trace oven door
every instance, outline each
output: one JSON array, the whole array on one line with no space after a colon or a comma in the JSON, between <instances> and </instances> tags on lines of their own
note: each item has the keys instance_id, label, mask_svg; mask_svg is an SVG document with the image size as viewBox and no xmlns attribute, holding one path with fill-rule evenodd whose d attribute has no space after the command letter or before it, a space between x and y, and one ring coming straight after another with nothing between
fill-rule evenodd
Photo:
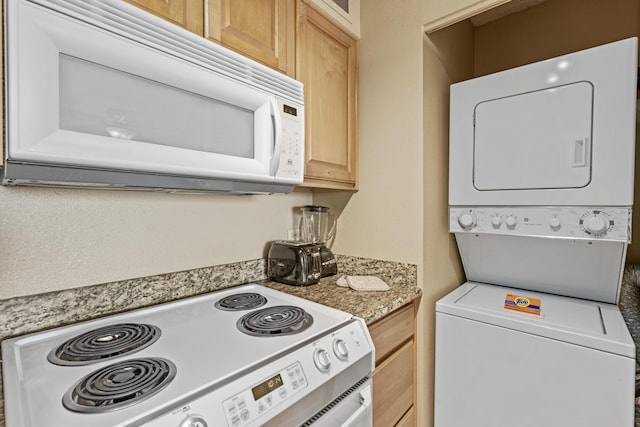
<instances>
[{"instance_id":1,"label":"oven door","mask_svg":"<svg viewBox=\"0 0 640 427\"><path fill-rule=\"evenodd\" d=\"M309 409L318 404L316 400L332 391L321 388L288 409L264 425L265 427L270 426L294 425L320 427L371 427L373 423L372 392L372 381L367 377L354 385L303 422L299 421L300 414L307 414Z\"/></svg>"}]
</instances>

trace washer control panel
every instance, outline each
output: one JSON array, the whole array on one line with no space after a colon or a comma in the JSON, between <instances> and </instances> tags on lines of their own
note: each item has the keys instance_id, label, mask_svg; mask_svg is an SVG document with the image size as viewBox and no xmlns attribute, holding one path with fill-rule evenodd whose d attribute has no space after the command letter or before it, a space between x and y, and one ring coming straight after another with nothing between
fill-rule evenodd
<instances>
[{"instance_id":1,"label":"washer control panel","mask_svg":"<svg viewBox=\"0 0 640 427\"><path fill-rule=\"evenodd\" d=\"M450 231L454 233L464 232L473 233L498 234L528 236L551 237L616 241L629 243L631 239L631 208L608 207L484 207L450 207Z\"/></svg>"}]
</instances>

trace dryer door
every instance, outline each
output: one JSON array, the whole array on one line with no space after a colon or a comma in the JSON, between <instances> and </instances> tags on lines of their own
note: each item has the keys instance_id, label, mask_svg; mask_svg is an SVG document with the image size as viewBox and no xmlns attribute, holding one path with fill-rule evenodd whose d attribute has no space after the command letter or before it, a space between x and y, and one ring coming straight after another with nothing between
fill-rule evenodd
<instances>
[{"instance_id":1,"label":"dryer door","mask_svg":"<svg viewBox=\"0 0 640 427\"><path fill-rule=\"evenodd\" d=\"M474 112L474 166L473 183L476 190L519 190L579 188L587 186L591 179L591 152L593 85L584 81L566 85L482 102L476 105Z\"/></svg>"}]
</instances>

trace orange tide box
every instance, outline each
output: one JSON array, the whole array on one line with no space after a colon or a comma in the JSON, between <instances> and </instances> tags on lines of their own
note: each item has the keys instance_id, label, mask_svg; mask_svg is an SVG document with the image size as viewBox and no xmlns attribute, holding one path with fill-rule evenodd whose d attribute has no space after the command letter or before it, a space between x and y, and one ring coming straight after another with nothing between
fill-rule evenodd
<instances>
[{"instance_id":1,"label":"orange tide box","mask_svg":"<svg viewBox=\"0 0 640 427\"><path fill-rule=\"evenodd\" d=\"M527 313L531 314L540 315L541 305L541 299L535 298L519 295L510 294L506 294L505 298L504 307L506 309Z\"/></svg>"}]
</instances>

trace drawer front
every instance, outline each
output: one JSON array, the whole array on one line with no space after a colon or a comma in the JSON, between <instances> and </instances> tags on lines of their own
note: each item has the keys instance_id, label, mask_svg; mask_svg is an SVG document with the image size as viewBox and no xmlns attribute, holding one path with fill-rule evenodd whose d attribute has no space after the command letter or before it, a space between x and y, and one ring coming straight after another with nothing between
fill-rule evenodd
<instances>
[{"instance_id":1,"label":"drawer front","mask_svg":"<svg viewBox=\"0 0 640 427\"><path fill-rule=\"evenodd\" d=\"M415 427L416 425L416 415L415 408L413 405L409 410L395 426L396 427Z\"/></svg>"},{"instance_id":2,"label":"drawer front","mask_svg":"<svg viewBox=\"0 0 640 427\"><path fill-rule=\"evenodd\" d=\"M376 358L376 366L392 353L396 349L413 336L415 332L414 311L414 304L410 303L386 316L373 324L369 328L375 346Z\"/></svg>"}]
</instances>

